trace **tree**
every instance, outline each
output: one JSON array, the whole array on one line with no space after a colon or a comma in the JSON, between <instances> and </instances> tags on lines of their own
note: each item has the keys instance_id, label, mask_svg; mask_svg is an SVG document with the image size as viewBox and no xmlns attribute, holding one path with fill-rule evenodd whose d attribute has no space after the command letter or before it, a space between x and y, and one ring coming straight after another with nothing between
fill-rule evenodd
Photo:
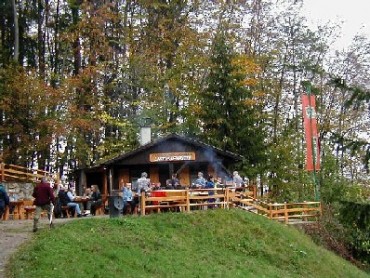
<instances>
[{"instance_id":1,"label":"tree","mask_svg":"<svg viewBox=\"0 0 370 278\"><path fill-rule=\"evenodd\" d=\"M3 111L3 124L0 130L0 139L2 143L3 158L5 162L28 166L32 166L36 164L41 168L47 167L47 162L50 158L49 146L53 143L54 137L61 133L63 129L61 125L61 115L52 109L61 98L58 92L47 86L40 80L35 72L26 73L22 68L16 66L0 70L0 81L2 93L0 99L0 110Z\"/></svg>"},{"instance_id":2,"label":"tree","mask_svg":"<svg viewBox=\"0 0 370 278\"><path fill-rule=\"evenodd\" d=\"M253 77L254 73L258 71L258 66L249 59L245 55L237 54L228 41L226 32L221 27L214 39L211 52L209 74L207 78L207 88L201 93L200 100L201 109L199 112L203 134L203 139L212 145L216 146L226 151L230 151L238 153L245 157L244 163L250 166L259 164L263 158L265 140L262 125L262 120L256 91L253 86L257 83Z\"/></svg>"}]
</instances>

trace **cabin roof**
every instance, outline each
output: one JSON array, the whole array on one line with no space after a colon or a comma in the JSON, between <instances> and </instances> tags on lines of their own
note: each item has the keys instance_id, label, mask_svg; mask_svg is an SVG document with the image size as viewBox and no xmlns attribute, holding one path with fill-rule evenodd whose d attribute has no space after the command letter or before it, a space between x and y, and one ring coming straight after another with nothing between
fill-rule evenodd
<instances>
[{"instance_id":1,"label":"cabin roof","mask_svg":"<svg viewBox=\"0 0 370 278\"><path fill-rule=\"evenodd\" d=\"M175 133L173 133L161 138L157 139L142 146L132 151L124 153L102 163L102 165L111 165L116 163L127 158L140 154L142 152L147 151L156 146L164 143L167 141L178 141L186 143L202 149L211 149L217 154L227 159L232 160L236 162L240 161L244 158L240 155L236 154L229 151L225 151L205 143L198 140L187 137L185 137Z\"/></svg>"}]
</instances>

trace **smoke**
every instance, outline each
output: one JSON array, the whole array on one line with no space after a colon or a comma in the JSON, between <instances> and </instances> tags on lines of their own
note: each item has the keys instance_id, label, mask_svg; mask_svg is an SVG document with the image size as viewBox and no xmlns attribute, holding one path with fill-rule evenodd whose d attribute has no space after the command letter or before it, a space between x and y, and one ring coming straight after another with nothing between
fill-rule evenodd
<instances>
[{"instance_id":1,"label":"smoke","mask_svg":"<svg viewBox=\"0 0 370 278\"><path fill-rule=\"evenodd\" d=\"M226 177L230 176L230 175L227 169L223 166L222 162L217 156L213 149L209 148L206 148L204 154L205 158L207 159L211 166L214 170L215 176L222 177L223 179Z\"/></svg>"}]
</instances>

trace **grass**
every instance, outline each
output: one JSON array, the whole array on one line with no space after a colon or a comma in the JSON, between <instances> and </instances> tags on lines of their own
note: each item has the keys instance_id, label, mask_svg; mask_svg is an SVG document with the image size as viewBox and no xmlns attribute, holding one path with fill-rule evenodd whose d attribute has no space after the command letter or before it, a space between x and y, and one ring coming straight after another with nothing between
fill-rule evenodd
<instances>
[{"instance_id":1,"label":"grass","mask_svg":"<svg viewBox=\"0 0 370 278\"><path fill-rule=\"evenodd\" d=\"M332 253L314 244L311 239L295 229L240 210L208 210L194 212L189 214L175 213L154 214L144 217L130 217L118 218L82 219L58 225L52 230L42 230L12 257L6 269L7 277L126 277L295 277L370 277L369 275Z\"/></svg>"}]
</instances>

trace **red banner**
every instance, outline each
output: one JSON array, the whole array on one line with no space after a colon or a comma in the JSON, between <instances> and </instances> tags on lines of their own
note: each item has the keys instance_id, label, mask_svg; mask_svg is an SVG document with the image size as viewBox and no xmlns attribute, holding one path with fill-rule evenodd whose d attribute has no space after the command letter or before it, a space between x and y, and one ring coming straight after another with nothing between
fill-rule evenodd
<instances>
[{"instance_id":1,"label":"red banner","mask_svg":"<svg viewBox=\"0 0 370 278\"><path fill-rule=\"evenodd\" d=\"M315 96L311 95L303 94L302 97L302 110L303 114L305 135L306 143L306 170L310 171L314 171L320 170L320 158L319 141L317 129L317 122L315 106Z\"/></svg>"}]
</instances>

